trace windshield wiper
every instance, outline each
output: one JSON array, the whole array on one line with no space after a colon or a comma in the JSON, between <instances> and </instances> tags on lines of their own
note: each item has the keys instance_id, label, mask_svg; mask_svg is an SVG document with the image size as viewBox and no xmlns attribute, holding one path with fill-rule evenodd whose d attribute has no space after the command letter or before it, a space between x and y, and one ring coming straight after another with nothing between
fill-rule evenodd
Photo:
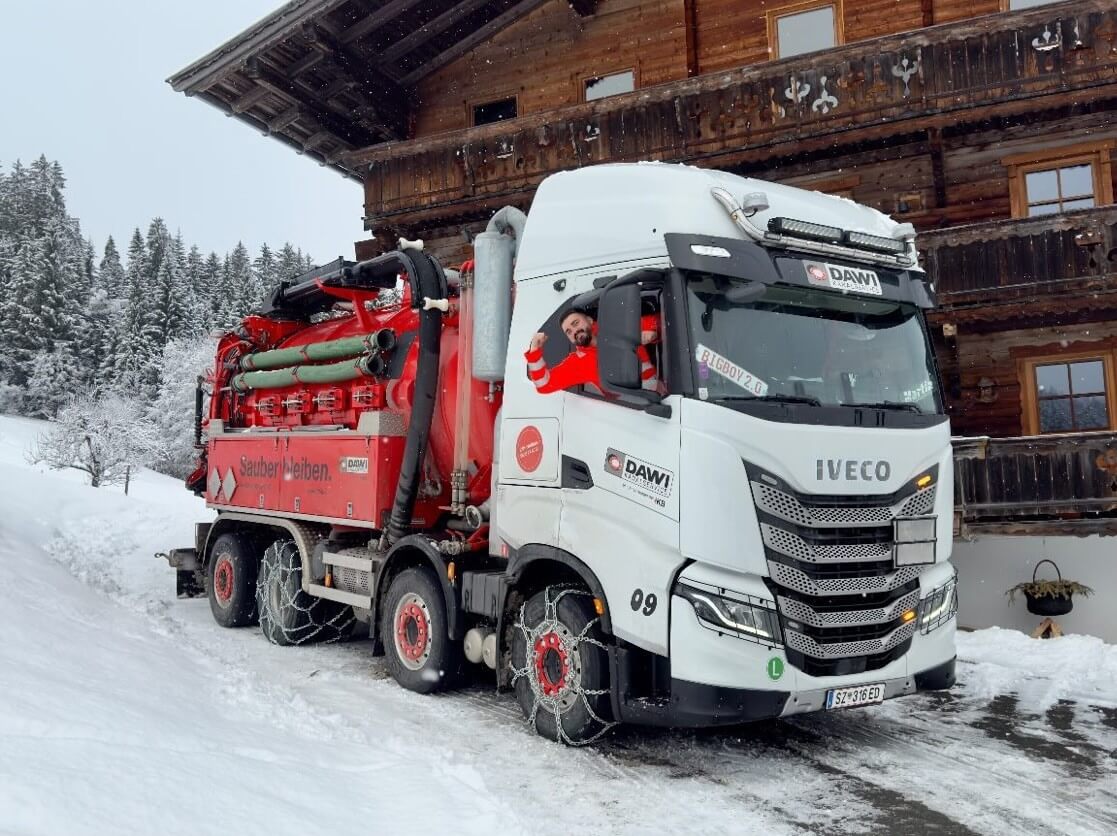
<instances>
[{"instance_id":1,"label":"windshield wiper","mask_svg":"<svg viewBox=\"0 0 1117 836\"><path fill-rule=\"evenodd\" d=\"M820 400L816 397L787 394L772 394L762 396L740 395L720 395L710 400L731 400L754 401L805 404L815 406L821 406Z\"/></svg>"},{"instance_id":2,"label":"windshield wiper","mask_svg":"<svg viewBox=\"0 0 1117 836\"><path fill-rule=\"evenodd\" d=\"M915 403L907 402L884 401L875 403L851 403L846 405L851 407L888 410L907 411L922 414L923 410Z\"/></svg>"}]
</instances>

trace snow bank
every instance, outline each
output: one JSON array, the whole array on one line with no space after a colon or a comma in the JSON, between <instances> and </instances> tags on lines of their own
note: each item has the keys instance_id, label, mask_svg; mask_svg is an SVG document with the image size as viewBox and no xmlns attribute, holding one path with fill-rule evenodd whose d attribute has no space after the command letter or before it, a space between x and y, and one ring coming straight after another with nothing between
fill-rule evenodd
<instances>
[{"instance_id":1,"label":"snow bank","mask_svg":"<svg viewBox=\"0 0 1117 836\"><path fill-rule=\"evenodd\" d=\"M958 677L967 696L991 698L999 694L1018 693L1024 706L1034 710L1045 710L1064 698L1117 709L1117 647L1092 636L1071 635L1045 640L1034 639L1022 632L994 627L972 632L960 631L957 636L958 656L963 665Z\"/></svg>"},{"instance_id":2,"label":"snow bank","mask_svg":"<svg viewBox=\"0 0 1117 836\"><path fill-rule=\"evenodd\" d=\"M1053 750L1062 732L1033 715L1062 698L1079 700L1071 749L1110 752L1112 735L1091 706L1117 706L1117 649L1081 635L1043 642L1006 630L959 634L960 683L940 712L932 697L910 697L870 709L810 715L742 730L703 733L627 730L595 749L573 750L543 741L526 729L514 701L481 689L423 698L396 687L366 643L281 649L267 644L256 629L225 630L214 624L205 599L175 600L173 574L152 553L192 542L192 526L209 512L175 480L142 470L125 497L120 486L89 488L81 474L28 465L24 452L43 426L40 422L0 417L0 729L0 833L302 834L324 832L517 834L730 832L748 834L903 832L932 815L924 832L956 821L981 834L1112 832L1097 824L1104 801L1085 803L1095 785L1069 782L1064 763L1019 748L1034 738ZM1016 693L1026 734L1012 737L986 731L994 696ZM1076 813L1047 828L1051 804Z\"/></svg>"},{"instance_id":3,"label":"snow bank","mask_svg":"<svg viewBox=\"0 0 1117 836\"><path fill-rule=\"evenodd\" d=\"M0 488L4 509L0 557L0 830L19 833L311 833L330 828L338 832L449 831L485 834L523 830L503 801L487 790L475 769L428 745L394 734L371 745L363 735L350 735L332 711L317 715L315 705L287 684L268 681L224 658L214 658L175 616L175 609L208 619L206 602L174 600L173 578L165 564L150 557L156 549L191 541L192 523L206 512L176 481L144 471L126 498L118 489L86 487L78 473L45 473L24 463L23 452L43 425L38 422L0 417Z\"/></svg>"}]
</instances>

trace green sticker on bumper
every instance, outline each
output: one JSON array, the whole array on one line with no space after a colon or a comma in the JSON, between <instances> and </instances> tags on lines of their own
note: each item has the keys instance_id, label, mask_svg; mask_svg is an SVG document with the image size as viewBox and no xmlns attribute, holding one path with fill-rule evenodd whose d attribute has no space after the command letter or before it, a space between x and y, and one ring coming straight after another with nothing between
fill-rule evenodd
<instances>
[{"instance_id":1,"label":"green sticker on bumper","mask_svg":"<svg viewBox=\"0 0 1117 836\"><path fill-rule=\"evenodd\" d=\"M773 657L768 660L767 667L767 673L770 679L774 681L779 680L782 676L784 672L784 664L783 660L777 657Z\"/></svg>"}]
</instances>

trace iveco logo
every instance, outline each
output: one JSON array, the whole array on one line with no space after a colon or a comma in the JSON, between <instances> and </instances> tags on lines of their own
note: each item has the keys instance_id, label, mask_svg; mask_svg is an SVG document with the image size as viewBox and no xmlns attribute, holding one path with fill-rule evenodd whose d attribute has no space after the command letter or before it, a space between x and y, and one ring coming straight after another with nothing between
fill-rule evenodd
<instances>
[{"instance_id":1,"label":"iveco logo","mask_svg":"<svg viewBox=\"0 0 1117 836\"><path fill-rule=\"evenodd\" d=\"M890 478L891 472L890 462L883 460L855 460L833 459L816 459L816 480L877 481L884 482Z\"/></svg>"}]
</instances>

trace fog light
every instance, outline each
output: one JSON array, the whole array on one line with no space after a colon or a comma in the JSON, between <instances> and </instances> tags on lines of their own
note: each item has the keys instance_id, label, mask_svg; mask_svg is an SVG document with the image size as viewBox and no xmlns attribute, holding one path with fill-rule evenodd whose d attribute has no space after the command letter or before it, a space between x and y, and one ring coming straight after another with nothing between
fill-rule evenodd
<instances>
[{"instance_id":1,"label":"fog light","mask_svg":"<svg viewBox=\"0 0 1117 836\"><path fill-rule=\"evenodd\" d=\"M917 543L935 540L936 534L936 518L932 517L910 518L896 518L894 526L894 538L897 543Z\"/></svg>"},{"instance_id":2,"label":"fog light","mask_svg":"<svg viewBox=\"0 0 1117 836\"><path fill-rule=\"evenodd\" d=\"M894 546L894 563L896 567L933 564L936 558L935 541L915 543L899 543Z\"/></svg>"}]
</instances>

